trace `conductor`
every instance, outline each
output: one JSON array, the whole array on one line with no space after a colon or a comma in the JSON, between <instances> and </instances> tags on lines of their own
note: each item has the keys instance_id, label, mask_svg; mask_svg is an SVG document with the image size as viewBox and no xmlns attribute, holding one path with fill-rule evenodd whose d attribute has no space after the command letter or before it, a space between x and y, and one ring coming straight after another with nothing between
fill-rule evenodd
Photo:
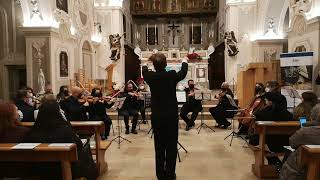
<instances>
[{"instance_id":1,"label":"conductor","mask_svg":"<svg viewBox=\"0 0 320 180\"><path fill-rule=\"evenodd\" d=\"M153 64L156 72L149 71L147 66L143 66L143 75L145 80L150 87L151 93L151 108L152 112L151 121L154 134L154 138L156 165L156 173L158 180L175 180L176 176L175 171L176 167L178 132L178 105L176 95L176 87L177 83L186 77L188 69L187 59L182 60L182 66L180 72L172 71L167 72L165 69L167 65L167 61L165 55L157 53L148 58Z\"/></svg>"}]
</instances>

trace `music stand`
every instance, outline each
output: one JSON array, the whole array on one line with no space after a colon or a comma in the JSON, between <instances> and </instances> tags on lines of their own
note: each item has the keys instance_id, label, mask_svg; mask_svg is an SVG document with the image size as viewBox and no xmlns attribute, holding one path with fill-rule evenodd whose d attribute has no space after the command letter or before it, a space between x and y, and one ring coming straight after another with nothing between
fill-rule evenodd
<instances>
[{"instance_id":1,"label":"music stand","mask_svg":"<svg viewBox=\"0 0 320 180\"><path fill-rule=\"evenodd\" d=\"M196 91L195 92L195 98L196 100L200 100L201 101L201 105L203 105L203 101L210 101L211 99L211 91L207 90L201 91L202 90L198 90ZM198 133L199 135L201 130L203 128L207 128L214 132L215 132L215 130L208 126L204 121L204 120L203 107L200 115L201 117L201 124L197 127Z\"/></svg>"},{"instance_id":2,"label":"music stand","mask_svg":"<svg viewBox=\"0 0 320 180\"><path fill-rule=\"evenodd\" d=\"M182 162L180 157L179 150L182 149L186 152L184 153L188 153L188 152L182 144L178 141L177 143L179 147L177 153L179 162Z\"/></svg>"},{"instance_id":3,"label":"music stand","mask_svg":"<svg viewBox=\"0 0 320 180\"><path fill-rule=\"evenodd\" d=\"M224 138L224 140L225 140L231 136L230 146L231 148L234 137L236 137L240 138L246 142L247 145L249 143L241 136L236 132L235 131L234 121L240 119L254 119L254 117L250 117L244 118L246 117L242 117L240 118L232 118L232 131L229 135ZM225 110L228 112L240 112L244 110L242 110Z\"/></svg>"},{"instance_id":4,"label":"music stand","mask_svg":"<svg viewBox=\"0 0 320 180\"><path fill-rule=\"evenodd\" d=\"M286 89L287 92L292 99L293 97L293 108L297 107L296 106L296 98L301 98L298 92L298 91L291 87L290 89Z\"/></svg>"},{"instance_id":5,"label":"music stand","mask_svg":"<svg viewBox=\"0 0 320 180\"><path fill-rule=\"evenodd\" d=\"M126 98L117 98L116 102L115 103L116 109L118 112L117 126L118 130L118 136L114 138L111 142L113 142L113 141L117 143L118 145L118 149L120 149L120 145L123 141L127 141L127 142L131 143L131 141L121 136L120 129L120 121L119 108L120 110Z\"/></svg>"}]
</instances>

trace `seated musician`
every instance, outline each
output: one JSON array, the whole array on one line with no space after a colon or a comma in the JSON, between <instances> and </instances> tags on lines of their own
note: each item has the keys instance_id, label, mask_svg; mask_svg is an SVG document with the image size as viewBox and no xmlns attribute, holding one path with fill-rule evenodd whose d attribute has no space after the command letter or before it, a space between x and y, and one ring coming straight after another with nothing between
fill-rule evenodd
<instances>
[{"instance_id":1,"label":"seated musician","mask_svg":"<svg viewBox=\"0 0 320 180\"><path fill-rule=\"evenodd\" d=\"M64 85L60 87L59 92L57 95L57 97L56 97L58 102L61 103L59 102L63 102L63 100L67 99L70 95L70 94L69 90L67 86Z\"/></svg>"},{"instance_id":2,"label":"seated musician","mask_svg":"<svg viewBox=\"0 0 320 180\"><path fill-rule=\"evenodd\" d=\"M22 122L34 122L34 111L36 110L35 107L35 103L33 99L33 95L30 91L23 89L24 90L19 90L16 97L15 104L20 111L22 112L23 116Z\"/></svg>"},{"instance_id":3,"label":"seated musician","mask_svg":"<svg viewBox=\"0 0 320 180\"><path fill-rule=\"evenodd\" d=\"M249 105L244 111L240 113L239 117L244 117L244 119L239 119L239 130L238 134L246 134L244 135L251 134L247 131L252 131L252 128L251 128L255 121L254 121L253 117L255 113L259 110L263 108L265 104L262 96L265 94L265 88L263 84L261 83L256 83L255 88L254 97L252 101L251 101ZM252 116L252 119L249 118L251 118Z\"/></svg>"},{"instance_id":4,"label":"seated musician","mask_svg":"<svg viewBox=\"0 0 320 180\"><path fill-rule=\"evenodd\" d=\"M68 98L63 101L63 103L60 103L62 110L63 110L68 121L84 121L88 120L88 118L86 114L88 111L89 103L86 101L81 101L83 96L83 91L81 88L77 87L73 87L71 90L72 95Z\"/></svg>"},{"instance_id":5,"label":"seated musician","mask_svg":"<svg viewBox=\"0 0 320 180\"><path fill-rule=\"evenodd\" d=\"M39 109L39 113L36 121L31 131L25 139L24 142L31 143L75 143L77 146L78 158L77 162L72 163L72 177L77 178L84 177L90 180L95 180L98 176L98 171L96 166L93 160L90 148L90 143L83 144L81 140L78 136L74 131L69 122L64 120L61 114L59 105L54 98L45 98L48 99L54 99L52 100L47 100L42 103ZM41 176L41 179L60 179L61 175L61 169L59 163L38 163L34 165L34 170L36 174Z\"/></svg>"},{"instance_id":6,"label":"seated musician","mask_svg":"<svg viewBox=\"0 0 320 180\"><path fill-rule=\"evenodd\" d=\"M137 91L139 95L138 101L139 105L139 110L141 114L142 122L144 124L146 124L146 120L145 107L145 101L144 97L142 93L144 92L148 92L149 90L146 83L144 82L143 78L139 78L141 79L138 79L137 84L138 82L137 86L138 84L138 89Z\"/></svg>"},{"instance_id":7,"label":"seated musician","mask_svg":"<svg viewBox=\"0 0 320 180\"><path fill-rule=\"evenodd\" d=\"M180 113L180 117L185 121L186 125L186 131L188 131L195 125L195 121L199 113L200 112L202 111L202 107L201 100L196 100L195 97L195 93L194 91L196 90L195 85L193 80L189 80L188 83L188 87L190 87L185 89L185 90L187 98L187 102L185 103L181 109ZM188 112L189 113L192 112L191 118L189 120L188 116Z\"/></svg>"},{"instance_id":8,"label":"seated musician","mask_svg":"<svg viewBox=\"0 0 320 180\"><path fill-rule=\"evenodd\" d=\"M119 96L122 97L126 97L126 98L122 107L119 111L119 115L124 116L124 120L126 128L125 134L129 134L129 117L132 116L133 116L132 122L132 126L131 133L133 134L137 134L136 128L139 116L138 109L139 111L139 106L137 98L139 95L135 92L133 88L133 84L129 82L129 83L126 84L125 92L124 92Z\"/></svg>"},{"instance_id":9,"label":"seated musician","mask_svg":"<svg viewBox=\"0 0 320 180\"><path fill-rule=\"evenodd\" d=\"M287 101L285 97L281 93L281 87L279 83L277 81L273 80L274 81L270 81L266 82L265 91L266 92L273 92L278 94L280 98L278 101L280 105L280 106L285 107L287 107Z\"/></svg>"},{"instance_id":10,"label":"seated musician","mask_svg":"<svg viewBox=\"0 0 320 180\"><path fill-rule=\"evenodd\" d=\"M21 126L19 121L18 120L19 118L18 109L14 104L8 103L0 102L0 143L20 143L28 132L29 132L29 128L28 128Z\"/></svg>"},{"instance_id":11,"label":"seated musician","mask_svg":"<svg viewBox=\"0 0 320 180\"><path fill-rule=\"evenodd\" d=\"M306 168L301 165L299 159L298 161L299 157L300 152L299 152L298 148L303 145L320 145L320 127L316 127L320 125L320 104L318 104L311 110L311 114L310 119L312 123L309 127L305 127L298 130L295 134L290 137L289 141L291 148L295 149L296 151L290 153L289 157L287 159L284 163L281 170L279 179L282 180L304 180L306 177Z\"/></svg>"},{"instance_id":12,"label":"seated musician","mask_svg":"<svg viewBox=\"0 0 320 180\"><path fill-rule=\"evenodd\" d=\"M287 106L282 106L287 103L282 102L283 99L281 94L277 92L268 92L264 95L265 103L265 107L255 113L256 121L289 121L293 120L293 117L291 113L287 110ZM288 144L288 140L289 140L287 135L267 135L266 138L266 143L271 151L275 153L280 153L284 152L284 150L283 146L289 145ZM281 162L278 157L267 157L268 161L269 164L274 165L278 168L281 166ZM249 143L255 145L259 143L257 142L253 142L255 141L251 138Z\"/></svg>"},{"instance_id":13,"label":"seated musician","mask_svg":"<svg viewBox=\"0 0 320 180\"><path fill-rule=\"evenodd\" d=\"M90 103L89 110L90 108L89 113L90 120L97 121L103 121L105 125L105 132L103 136L102 137L103 140L108 138L110 130L112 124L112 120L111 119L108 115L106 111L106 109L110 109L113 105L114 103L111 102L111 98L103 97L101 90L97 88L93 88L91 96L93 96L93 101Z\"/></svg>"},{"instance_id":14,"label":"seated musician","mask_svg":"<svg viewBox=\"0 0 320 180\"><path fill-rule=\"evenodd\" d=\"M304 117L308 120L306 121L310 121L310 116L311 110L318 102L318 98L316 94L310 91L308 92L303 92L301 96L302 96L302 101L298 106L294 108L293 112L294 120L296 120L298 121L300 117Z\"/></svg>"},{"instance_id":15,"label":"seated musician","mask_svg":"<svg viewBox=\"0 0 320 180\"><path fill-rule=\"evenodd\" d=\"M219 101L218 105L215 107L210 108L209 110L211 114L216 121L217 123L217 127L225 129L226 129L232 124L225 118L231 118L234 116L235 112L229 111L226 110L235 110L237 109L237 105L235 103L233 99L234 96L230 88L229 87L228 83L224 82L221 86L221 90L222 90L218 97Z\"/></svg>"}]
</instances>

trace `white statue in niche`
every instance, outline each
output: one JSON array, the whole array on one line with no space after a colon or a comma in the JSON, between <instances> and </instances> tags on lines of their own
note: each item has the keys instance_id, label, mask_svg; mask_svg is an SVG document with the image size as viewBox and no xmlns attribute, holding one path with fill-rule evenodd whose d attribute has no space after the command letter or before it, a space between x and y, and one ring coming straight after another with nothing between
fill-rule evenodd
<instances>
[{"instance_id":1,"label":"white statue in niche","mask_svg":"<svg viewBox=\"0 0 320 180\"><path fill-rule=\"evenodd\" d=\"M311 0L291 0L290 3L291 8L293 8L295 14L298 15L296 14L301 14L306 13L310 11L312 6Z\"/></svg>"},{"instance_id":2,"label":"white statue in niche","mask_svg":"<svg viewBox=\"0 0 320 180\"><path fill-rule=\"evenodd\" d=\"M42 68L40 68L39 71L38 78L38 82L39 94L44 94L45 92L45 78Z\"/></svg>"}]
</instances>

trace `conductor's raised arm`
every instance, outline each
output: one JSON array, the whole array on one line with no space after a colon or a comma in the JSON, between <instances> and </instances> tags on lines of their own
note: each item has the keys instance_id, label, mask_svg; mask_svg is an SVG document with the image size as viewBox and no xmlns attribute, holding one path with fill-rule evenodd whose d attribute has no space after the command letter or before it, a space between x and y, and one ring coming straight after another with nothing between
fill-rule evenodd
<instances>
[{"instance_id":1,"label":"conductor's raised arm","mask_svg":"<svg viewBox=\"0 0 320 180\"><path fill-rule=\"evenodd\" d=\"M181 70L177 73L177 82L181 81L181 80L185 79L186 76L188 71L188 58L185 57L184 59L183 57Z\"/></svg>"}]
</instances>

